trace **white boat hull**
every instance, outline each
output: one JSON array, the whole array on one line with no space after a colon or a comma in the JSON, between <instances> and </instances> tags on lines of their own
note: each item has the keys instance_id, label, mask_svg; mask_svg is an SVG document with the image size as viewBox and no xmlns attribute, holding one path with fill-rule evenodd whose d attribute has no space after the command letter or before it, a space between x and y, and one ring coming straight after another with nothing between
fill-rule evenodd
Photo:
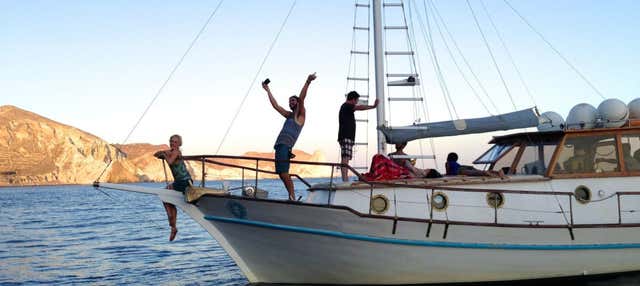
<instances>
[{"instance_id":1,"label":"white boat hull","mask_svg":"<svg viewBox=\"0 0 640 286\"><path fill-rule=\"evenodd\" d=\"M574 241L567 228L535 228L478 226L433 224L427 237L428 222L397 221L394 234L394 221L359 215L348 209L243 199L208 197L198 204L213 228L224 235L230 246L243 259L253 276L250 282L344 284L411 284L519 280L623 272L640 269L640 245L635 238L640 237L640 227L603 229L599 228L573 229Z\"/></svg>"},{"instance_id":2,"label":"white boat hull","mask_svg":"<svg viewBox=\"0 0 640 286\"><path fill-rule=\"evenodd\" d=\"M409 284L502 281L589 275L635 271L640 270L640 226L568 228L569 227L482 225L433 223L429 226L429 220L415 218L395 219L389 216L373 216L355 211L349 207L285 202L228 196L204 196L195 205L186 203L179 192L132 186L127 189L113 184L114 188L156 194L163 200L174 203L206 229L228 253L252 283L373 284Z\"/></svg>"}]
</instances>

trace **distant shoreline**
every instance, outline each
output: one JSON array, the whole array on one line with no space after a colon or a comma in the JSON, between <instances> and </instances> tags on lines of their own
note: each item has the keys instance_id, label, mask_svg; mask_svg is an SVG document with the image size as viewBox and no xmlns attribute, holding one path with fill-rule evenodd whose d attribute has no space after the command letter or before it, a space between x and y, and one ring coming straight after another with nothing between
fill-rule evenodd
<instances>
[{"instance_id":1,"label":"distant shoreline","mask_svg":"<svg viewBox=\"0 0 640 286\"><path fill-rule=\"evenodd\" d=\"M5 185L0 183L0 189L6 188L25 187L43 187L66 186L93 186L92 183L85 184L62 183L58 184L9 184ZM120 182L115 184L128 184L149 183L164 183L164 181L139 181L137 182ZM218 181L225 180L242 180L242 178L233 178L229 179L221 179L207 180L206 182ZM330 177L307 177L303 179L330 179ZM269 179L274 180L280 179L276 177L274 178L259 178L259 180ZM255 178L250 178L252 182ZM338 177L334 177L334 179L339 179ZM194 182L199 182L198 180ZM247 178L244 179L247 180Z\"/></svg>"}]
</instances>

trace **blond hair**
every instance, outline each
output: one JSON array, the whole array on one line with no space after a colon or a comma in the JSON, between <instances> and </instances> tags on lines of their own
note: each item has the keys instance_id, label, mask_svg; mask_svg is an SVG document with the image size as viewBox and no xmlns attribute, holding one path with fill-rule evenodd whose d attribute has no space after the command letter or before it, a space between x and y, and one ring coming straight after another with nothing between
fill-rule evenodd
<instances>
[{"instance_id":1,"label":"blond hair","mask_svg":"<svg viewBox=\"0 0 640 286\"><path fill-rule=\"evenodd\" d=\"M182 144L182 137L180 135L176 134L175 134L171 136L170 135L170 140L174 139L175 138L179 141L178 146L181 146Z\"/></svg>"}]
</instances>

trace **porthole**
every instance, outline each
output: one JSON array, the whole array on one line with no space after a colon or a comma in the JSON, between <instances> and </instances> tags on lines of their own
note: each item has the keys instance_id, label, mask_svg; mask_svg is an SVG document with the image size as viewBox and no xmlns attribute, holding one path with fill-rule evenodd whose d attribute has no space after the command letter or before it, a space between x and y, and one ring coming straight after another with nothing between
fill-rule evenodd
<instances>
[{"instance_id":1,"label":"porthole","mask_svg":"<svg viewBox=\"0 0 640 286\"><path fill-rule=\"evenodd\" d=\"M574 192L574 196L578 202L585 204L589 202L590 202L591 198L592 198L590 189L583 185L577 186Z\"/></svg>"},{"instance_id":2,"label":"porthole","mask_svg":"<svg viewBox=\"0 0 640 286\"><path fill-rule=\"evenodd\" d=\"M488 205L492 208L499 208L503 206L504 202L504 197L502 193L496 192L489 192L491 193L487 193L486 198Z\"/></svg>"},{"instance_id":3,"label":"porthole","mask_svg":"<svg viewBox=\"0 0 640 286\"><path fill-rule=\"evenodd\" d=\"M381 194L379 194L374 196L371 200L371 210L377 214L383 214L388 210L389 206L389 201L387 197Z\"/></svg>"},{"instance_id":4,"label":"porthole","mask_svg":"<svg viewBox=\"0 0 640 286\"><path fill-rule=\"evenodd\" d=\"M445 193L438 192L434 194L433 194L431 198L431 202L432 208L436 210L441 211L445 210L448 206L448 198Z\"/></svg>"}]
</instances>

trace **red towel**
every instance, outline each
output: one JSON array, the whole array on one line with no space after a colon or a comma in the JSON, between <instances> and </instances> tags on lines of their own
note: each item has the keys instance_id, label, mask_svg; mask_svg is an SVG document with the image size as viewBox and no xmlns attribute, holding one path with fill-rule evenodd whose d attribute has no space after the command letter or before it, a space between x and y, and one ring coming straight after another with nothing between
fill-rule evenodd
<instances>
[{"instance_id":1,"label":"red towel","mask_svg":"<svg viewBox=\"0 0 640 286\"><path fill-rule=\"evenodd\" d=\"M363 178L368 181L377 181L398 179L411 177L407 169L397 164L387 157L381 154L377 154L372 157L372 162L369 173L362 174Z\"/></svg>"}]
</instances>

